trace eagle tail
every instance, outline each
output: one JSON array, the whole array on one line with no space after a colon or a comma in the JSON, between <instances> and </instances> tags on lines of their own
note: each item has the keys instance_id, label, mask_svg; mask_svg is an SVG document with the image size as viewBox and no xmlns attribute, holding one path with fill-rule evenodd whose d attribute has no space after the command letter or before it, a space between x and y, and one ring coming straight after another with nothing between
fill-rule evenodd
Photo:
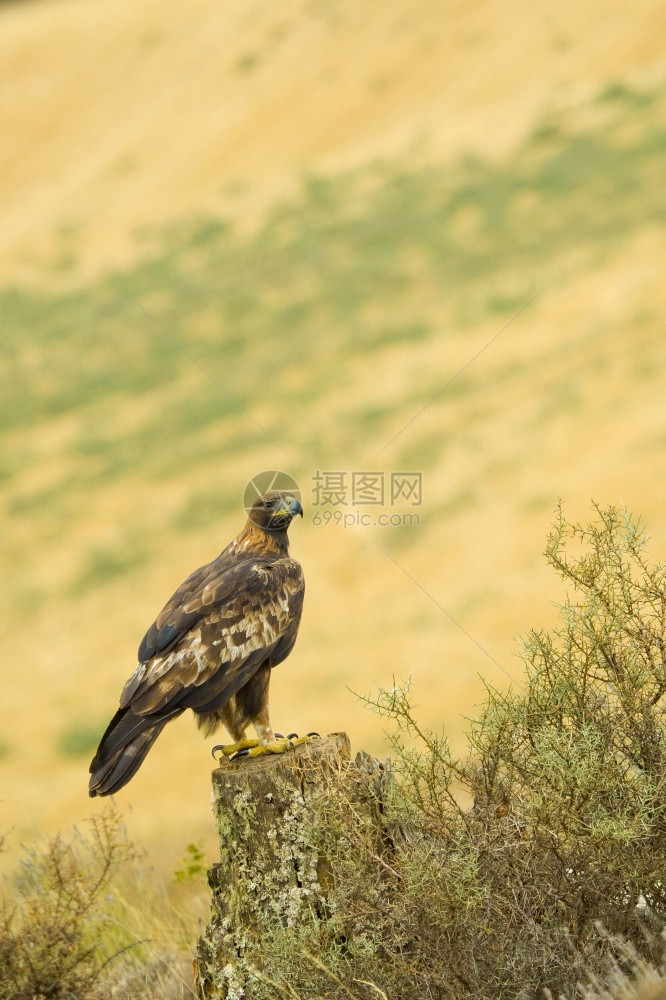
<instances>
[{"instance_id":1,"label":"eagle tail","mask_svg":"<svg viewBox=\"0 0 666 1000\"><path fill-rule=\"evenodd\" d=\"M89 796L93 797L113 794L129 782L139 768L167 721L179 712L156 718L137 715L129 708L119 709L106 730L90 766Z\"/></svg>"}]
</instances>

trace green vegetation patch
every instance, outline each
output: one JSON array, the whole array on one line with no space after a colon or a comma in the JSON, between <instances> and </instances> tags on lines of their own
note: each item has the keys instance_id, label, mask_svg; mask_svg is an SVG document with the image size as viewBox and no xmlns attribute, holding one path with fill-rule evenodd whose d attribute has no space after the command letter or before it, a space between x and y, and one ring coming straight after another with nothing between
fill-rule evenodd
<instances>
[{"instance_id":1,"label":"green vegetation patch","mask_svg":"<svg viewBox=\"0 0 666 1000\"><path fill-rule=\"evenodd\" d=\"M56 750L61 756L69 758L79 758L91 756L96 750L107 724L106 720L99 723L93 724L89 723L73 722L62 731L57 741Z\"/></svg>"},{"instance_id":2,"label":"green vegetation patch","mask_svg":"<svg viewBox=\"0 0 666 1000\"><path fill-rule=\"evenodd\" d=\"M133 568L142 565L146 560L148 549L137 541L131 542L127 541L121 544L96 545L90 549L85 558L84 564L71 584L70 591L73 596L86 592L90 587L112 582L117 578L125 576Z\"/></svg>"}]
</instances>

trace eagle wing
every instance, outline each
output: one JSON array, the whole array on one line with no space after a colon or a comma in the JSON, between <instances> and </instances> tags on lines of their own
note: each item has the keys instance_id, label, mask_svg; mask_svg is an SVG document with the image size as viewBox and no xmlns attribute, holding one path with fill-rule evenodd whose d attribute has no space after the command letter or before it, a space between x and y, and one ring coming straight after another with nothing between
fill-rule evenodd
<instances>
[{"instance_id":1,"label":"eagle wing","mask_svg":"<svg viewBox=\"0 0 666 1000\"><path fill-rule=\"evenodd\" d=\"M167 603L147 632L139 647L139 664L122 691L120 709L131 707L133 714L141 716L179 712L189 707L199 711L211 711L223 704L244 685L262 664L273 657L278 663L293 646L300 621L304 588L302 569L295 560L284 558L273 562L253 557L226 565L223 555L192 573Z\"/></svg>"},{"instance_id":2,"label":"eagle wing","mask_svg":"<svg viewBox=\"0 0 666 1000\"><path fill-rule=\"evenodd\" d=\"M252 586L252 568L256 560L238 562L231 565L223 565L222 556L194 571L181 585L171 597L148 630L139 646L138 659L140 663L149 661L157 654L165 655L185 633L208 612L213 604L217 606L232 601L239 591Z\"/></svg>"}]
</instances>

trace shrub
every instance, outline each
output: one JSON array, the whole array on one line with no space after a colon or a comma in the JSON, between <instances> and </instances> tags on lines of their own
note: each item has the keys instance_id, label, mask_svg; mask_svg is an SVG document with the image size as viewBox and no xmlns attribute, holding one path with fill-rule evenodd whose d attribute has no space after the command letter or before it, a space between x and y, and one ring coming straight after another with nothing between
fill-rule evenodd
<instances>
[{"instance_id":1,"label":"shrub","mask_svg":"<svg viewBox=\"0 0 666 1000\"><path fill-rule=\"evenodd\" d=\"M47 841L43 849L25 851L22 864L13 878L7 880L0 896L0 1000L168 1000L194 1000L192 961L194 914L204 907L204 897L189 892L179 908L168 897L163 883L140 863L141 854L127 839L118 814L112 809L89 820L90 833L86 836L77 831L67 838L59 835ZM196 859L190 850L190 863L199 863L199 848L195 845Z\"/></svg>"},{"instance_id":2,"label":"shrub","mask_svg":"<svg viewBox=\"0 0 666 1000\"><path fill-rule=\"evenodd\" d=\"M26 851L19 871L0 897L0 1000L41 1000L45 998L75 1000L89 996L101 973L112 959L133 945L133 940L114 917L109 887L112 877L122 863L135 856L134 848L127 842L116 813L109 812L91 819L88 839L76 832L69 840L59 835L50 840L43 851Z\"/></svg>"},{"instance_id":3,"label":"shrub","mask_svg":"<svg viewBox=\"0 0 666 1000\"><path fill-rule=\"evenodd\" d=\"M469 753L457 759L443 735L423 729L413 713L408 685L397 685L368 701L391 722L396 777L386 809L384 843L379 848L344 796L331 795L313 833L334 874L327 913L313 913L294 928L274 927L264 972L258 973L256 997L451 998L520 998L567 995L610 996L609 966L628 976L664 956L661 930L666 913L666 733L663 698L666 687L666 567L648 562L642 525L625 513L597 506L590 526L568 523L560 507L547 543L546 558L570 589L553 632L530 631L522 643L526 685L504 692L488 688L484 707L469 731Z\"/></svg>"}]
</instances>

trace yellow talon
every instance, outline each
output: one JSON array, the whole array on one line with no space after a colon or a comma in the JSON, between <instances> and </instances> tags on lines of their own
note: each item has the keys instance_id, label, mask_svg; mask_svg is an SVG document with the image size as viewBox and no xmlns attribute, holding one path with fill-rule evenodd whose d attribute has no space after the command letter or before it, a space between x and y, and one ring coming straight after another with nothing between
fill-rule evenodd
<instances>
[{"instance_id":1,"label":"yellow talon","mask_svg":"<svg viewBox=\"0 0 666 1000\"><path fill-rule=\"evenodd\" d=\"M237 759L243 757L256 757L267 753L276 754L281 754L300 745L310 742L310 736L298 736L294 734L292 737L276 739L271 742L266 744L262 744L257 741L245 741L254 743L251 747L241 748L232 755L231 759Z\"/></svg>"},{"instance_id":2,"label":"yellow talon","mask_svg":"<svg viewBox=\"0 0 666 1000\"><path fill-rule=\"evenodd\" d=\"M241 751L248 749L257 747L260 740L244 738L238 742L226 745L217 745L212 748L212 754L215 759L216 752L220 751L223 756L230 758Z\"/></svg>"}]
</instances>

